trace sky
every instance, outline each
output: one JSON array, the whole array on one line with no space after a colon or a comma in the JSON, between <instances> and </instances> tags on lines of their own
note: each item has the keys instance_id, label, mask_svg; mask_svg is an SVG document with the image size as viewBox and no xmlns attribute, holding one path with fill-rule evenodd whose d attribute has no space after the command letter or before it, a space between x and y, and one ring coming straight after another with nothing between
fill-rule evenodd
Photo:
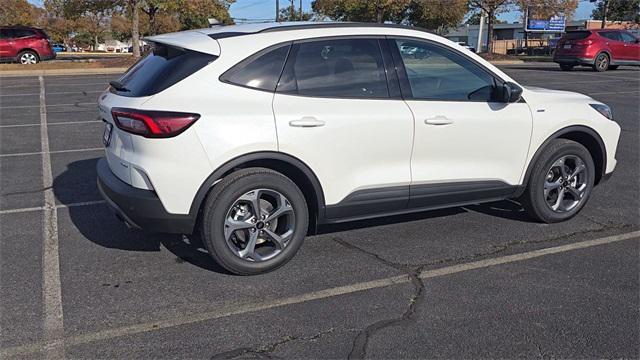
<instances>
[{"instance_id":1,"label":"sky","mask_svg":"<svg viewBox=\"0 0 640 360\"><path fill-rule=\"evenodd\" d=\"M243 22L239 19L247 19L253 21L266 21L273 20L275 16L275 4L276 0L237 0L230 8L231 17L238 19L237 22ZM581 0L574 16L574 19L579 20L589 19L592 11L595 5L585 0ZM516 22L520 20L521 14L517 12L513 11L508 13L501 14L497 17L503 21ZM302 0L303 7L304 11L310 11L312 0ZM279 0L281 8L290 5L290 0ZM34 5L42 6L43 0L28 0ZM296 9L299 9L300 0L294 0Z\"/></svg>"}]
</instances>

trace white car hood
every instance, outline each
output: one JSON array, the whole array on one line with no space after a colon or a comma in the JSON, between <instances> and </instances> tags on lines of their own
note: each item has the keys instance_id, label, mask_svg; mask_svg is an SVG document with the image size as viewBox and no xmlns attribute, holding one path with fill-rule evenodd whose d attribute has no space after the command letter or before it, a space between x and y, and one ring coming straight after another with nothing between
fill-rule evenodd
<instances>
[{"instance_id":1,"label":"white car hood","mask_svg":"<svg viewBox=\"0 0 640 360\"><path fill-rule=\"evenodd\" d=\"M585 102L583 101L598 102L586 95L574 92L548 89L539 87L525 86L524 87L527 91L536 97L548 101L555 102L576 101Z\"/></svg>"}]
</instances>

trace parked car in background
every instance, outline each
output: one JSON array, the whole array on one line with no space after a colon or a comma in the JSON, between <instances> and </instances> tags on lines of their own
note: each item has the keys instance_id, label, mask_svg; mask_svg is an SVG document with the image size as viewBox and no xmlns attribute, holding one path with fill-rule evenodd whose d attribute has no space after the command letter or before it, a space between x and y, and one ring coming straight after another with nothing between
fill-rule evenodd
<instances>
[{"instance_id":1,"label":"parked car in background","mask_svg":"<svg viewBox=\"0 0 640 360\"><path fill-rule=\"evenodd\" d=\"M22 64L34 64L41 61L55 58L55 53L47 34L41 29L30 27L0 27L0 61L20 62Z\"/></svg>"},{"instance_id":2,"label":"parked car in background","mask_svg":"<svg viewBox=\"0 0 640 360\"><path fill-rule=\"evenodd\" d=\"M607 105L582 94L520 86L506 74L477 55L441 37L418 29L392 25L312 22L296 23L246 24L160 35L148 38L154 49L100 95L97 108L105 126L102 139L106 156L97 163L98 189L120 219L130 226L157 232L188 234L199 232L210 255L227 270L239 274L255 274L275 269L290 260L317 225L514 198L519 198L533 219L549 223L569 220L585 206L595 185L609 178L616 166L616 148L621 130Z\"/></svg>"},{"instance_id":3,"label":"parked car in background","mask_svg":"<svg viewBox=\"0 0 640 360\"><path fill-rule=\"evenodd\" d=\"M52 48L55 53L68 51L65 45L63 44L56 43L52 45Z\"/></svg>"},{"instance_id":4,"label":"parked car in background","mask_svg":"<svg viewBox=\"0 0 640 360\"><path fill-rule=\"evenodd\" d=\"M457 42L457 44L473 52L476 52L476 49L468 45L464 42Z\"/></svg>"},{"instance_id":5,"label":"parked car in background","mask_svg":"<svg viewBox=\"0 0 640 360\"><path fill-rule=\"evenodd\" d=\"M580 30L567 32L559 41L554 54L553 61L559 64L561 69L565 71L571 70L575 66L590 66L597 71L605 71L609 69L615 69L622 65L631 65L640 66L640 40L630 32L624 30L610 29L597 29L595 30Z\"/></svg>"}]
</instances>

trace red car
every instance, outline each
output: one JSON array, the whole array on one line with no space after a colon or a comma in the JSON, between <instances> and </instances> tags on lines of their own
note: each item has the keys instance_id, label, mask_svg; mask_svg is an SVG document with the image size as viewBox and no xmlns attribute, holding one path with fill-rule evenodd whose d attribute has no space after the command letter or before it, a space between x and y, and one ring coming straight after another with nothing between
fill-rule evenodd
<instances>
[{"instance_id":1,"label":"red car","mask_svg":"<svg viewBox=\"0 0 640 360\"><path fill-rule=\"evenodd\" d=\"M567 71L578 65L586 66L590 66L597 71L605 71L609 69L615 69L622 65L640 65L640 40L635 36L628 32L623 30L605 29L598 29L596 30L589 30L569 31L559 41L554 54L553 61L559 64L561 69Z\"/></svg>"},{"instance_id":2,"label":"red car","mask_svg":"<svg viewBox=\"0 0 640 360\"><path fill-rule=\"evenodd\" d=\"M0 61L16 61L25 64L34 64L40 61L55 58L55 53L52 48L51 43L46 33L41 29L29 27L0 27Z\"/></svg>"}]
</instances>

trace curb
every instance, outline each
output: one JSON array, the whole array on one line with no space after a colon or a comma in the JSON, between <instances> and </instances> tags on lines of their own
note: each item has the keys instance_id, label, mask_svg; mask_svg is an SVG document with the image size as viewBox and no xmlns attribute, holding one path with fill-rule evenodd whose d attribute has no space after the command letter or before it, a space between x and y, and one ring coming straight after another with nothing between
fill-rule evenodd
<instances>
[{"instance_id":1,"label":"curb","mask_svg":"<svg viewBox=\"0 0 640 360\"><path fill-rule=\"evenodd\" d=\"M70 75L93 75L120 74L125 72L128 68L123 67L121 68L106 68L84 69L54 69L32 70L5 70L7 71L0 70L0 78L5 77L41 76Z\"/></svg>"}]
</instances>

